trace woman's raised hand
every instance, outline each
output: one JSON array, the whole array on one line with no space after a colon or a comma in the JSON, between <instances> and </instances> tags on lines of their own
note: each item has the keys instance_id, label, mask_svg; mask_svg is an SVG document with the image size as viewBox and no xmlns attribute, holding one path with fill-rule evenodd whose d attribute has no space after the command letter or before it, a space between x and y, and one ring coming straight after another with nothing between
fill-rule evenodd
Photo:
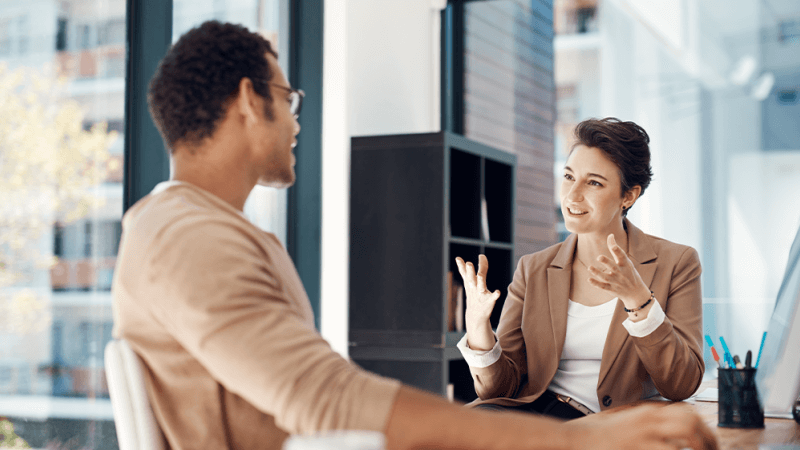
<instances>
[{"instance_id":1,"label":"woman's raised hand","mask_svg":"<svg viewBox=\"0 0 800 450\"><path fill-rule=\"evenodd\" d=\"M492 292L488 291L486 284L486 277L488 270L488 260L482 253L479 257L479 264L477 274L472 262L466 262L458 256L456 260L459 272L464 282L464 288L466 296L465 324L470 348L474 350L489 350L494 346L495 340L491 327L490 318L496 301L502 293L498 290Z\"/></svg>"},{"instance_id":2,"label":"woman's raised hand","mask_svg":"<svg viewBox=\"0 0 800 450\"><path fill-rule=\"evenodd\" d=\"M607 239L607 245L614 259L613 260L603 255L598 257L598 261L605 267L602 271L592 265L587 268L592 277L588 280L592 285L615 294L630 309L636 308L649 298L650 292L634 265L623 249L617 243L613 234L610 234Z\"/></svg>"}]
</instances>

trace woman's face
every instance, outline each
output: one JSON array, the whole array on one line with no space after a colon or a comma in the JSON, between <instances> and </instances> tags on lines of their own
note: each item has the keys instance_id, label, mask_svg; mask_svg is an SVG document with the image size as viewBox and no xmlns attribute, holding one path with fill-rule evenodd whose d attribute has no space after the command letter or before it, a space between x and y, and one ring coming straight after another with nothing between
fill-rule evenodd
<instances>
[{"instance_id":1,"label":"woman's face","mask_svg":"<svg viewBox=\"0 0 800 450\"><path fill-rule=\"evenodd\" d=\"M572 152L564 168L560 194L561 206L566 228L570 231L579 234L599 232L605 234L612 232L621 225L622 207L631 207L639 190L634 188L625 195L621 195L621 182L617 166L598 148L577 145Z\"/></svg>"}]
</instances>

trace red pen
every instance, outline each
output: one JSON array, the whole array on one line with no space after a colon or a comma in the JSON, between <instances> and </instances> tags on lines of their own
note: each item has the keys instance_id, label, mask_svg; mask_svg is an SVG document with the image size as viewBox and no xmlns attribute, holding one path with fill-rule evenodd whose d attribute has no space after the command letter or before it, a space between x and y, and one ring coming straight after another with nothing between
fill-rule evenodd
<instances>
[{"instance_id":1,"label":"red pen","mask_svg":"<svg viewBox=\"0 0 800 450\"><path fill-rule=\"evenodd\" d=\"M720 358L716 351L714 347L713 346L709 348L711 349L712 355L717 364L718 364L718 368L721 368L720 359Z\"/></svg>"}]
</instances>

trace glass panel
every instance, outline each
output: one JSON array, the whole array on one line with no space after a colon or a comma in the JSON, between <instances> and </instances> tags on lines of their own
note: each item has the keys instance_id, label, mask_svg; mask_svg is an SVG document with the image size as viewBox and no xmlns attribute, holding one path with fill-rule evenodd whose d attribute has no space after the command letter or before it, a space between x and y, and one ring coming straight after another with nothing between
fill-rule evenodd
<instances>
[{"instance_id":1,"label":"glass panel","mask_svg":"<svg viewBox=\"0 0 800 450\"><path fill-rule=\"evenodd\" d=\"M124 112L125 0L28 1L0 3L0 197L0 400L0 438L16 435L35 448L115 449L117 444L103 366L103 348L111 336L112 321L110 287L119 240L122 209L122 124Z\"/></svg>"},{"instance_id":2,"label":"glass panel","mask_svg":"<svg viewBox=\"0 0 800 450\"><path fill-rule=\"evenodd\" d=\"M235 0L231 1L209 0L173 0L173 43L177 40L183 33L207 20L215 20L240 24L262 35L271 42L279 55L279 63L288 77L288 0ZM250 221L265 230L274 233L286 247L287 205L287 190L256 186L245 204L244 212Z\"/></svg>"},{"instance_id":3,"label":"glass panel","mask_svg":"<svg viewBox=\"0 0 800 450\"><path fill-rule=\"evenodd\" d=\"M704 324L706 334L725 337L732 352L739 354L758 349L780 285L792 239L800 225L800 141L798 93L800 89L800 3L790 0L709 2L651 1L555 0L554 5L557 113L555 157L556 206L561 173L572 143L574 126L585 118L614 116L641 124L650 135L654 180L628 216L646 232L697 248L703 265ZM706 366L712 371L716 366L706 349Z\"/></svg>"}]
</instances>

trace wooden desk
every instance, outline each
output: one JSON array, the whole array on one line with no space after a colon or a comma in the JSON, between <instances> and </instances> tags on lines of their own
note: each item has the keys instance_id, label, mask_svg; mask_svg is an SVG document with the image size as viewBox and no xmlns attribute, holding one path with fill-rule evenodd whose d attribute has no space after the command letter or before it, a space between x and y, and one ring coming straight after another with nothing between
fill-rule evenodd
<instances>
[{"instance_id":1,"label":"wooden desk","mask_svg":"<svg viewBox=\"0 0 800 450\"><path fill-rule=\"evenodd\" d=\"M765 418L765 428L746 429L718 427L718 403L692 400L686 402L692 404L708 426L717 434L720 450L758 450L760 444L786 445L791 444L800 445L800 425L792 419L781 419ZM709 380L701 384L700 391L707 388L717 388L717 380Z\"/></svg>"},{"instance_id":2,"label":"wooden desk","mask_svg":"<svg viewBox=\"0 0 800 450\"><path fill-rule=\"evenodd\" d=\"M800 425L792 419L783 419L765 418L765 427L752 429L718 427L718 402L699 401L691 399L684 402L694 407L704 421L717 436L720 450L759 450L759 445L800 445ZM620 407L607 410L598 414L599 415L610 413L643 404L657 404L667 406L677 404L662 398L659 400L651 399ZM706 388L717 388L717 380L710 380L701 384L700 391Z\"/></svg>"},{"instance_id":3,"label":"wooden desk","mask_svg":"<svg viewBox=\"0 0 800 450\"><path fill-rule=\"evenodd\" d=\"M765 429L743 429L718 427L718 404L714 402L708 402L694 401L694 406L705 422L717 435L721 450L757 450L760 444L791 444L800 445L800 425L791 419L779 419L765 418Z\"/></svg>"}]
</instances>

